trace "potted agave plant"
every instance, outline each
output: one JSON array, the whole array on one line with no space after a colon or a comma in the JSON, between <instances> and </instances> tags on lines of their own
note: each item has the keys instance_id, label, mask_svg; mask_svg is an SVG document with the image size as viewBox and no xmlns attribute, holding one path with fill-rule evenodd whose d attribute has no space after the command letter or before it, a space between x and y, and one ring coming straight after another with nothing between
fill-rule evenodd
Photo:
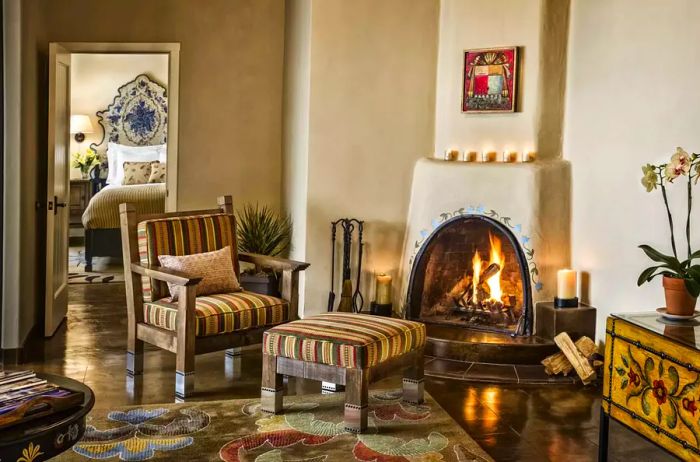
<instances>
[{"instance_id":1,"label":"potted agave plant","mask_svg":"<svg viewBox=\"0 0 700 462\"><path fill-rule=\"evenodd\" d=\"M648 245L639 246L651 260L657 264L644 270L638 278L638 285L642 285L660 275L663 276L663 285L665 292L667 314L681 316L691 316L694 312L697 298L700 294L700 264L693 264L694 259L700 258L700 251L693 252L691 246L691 218L693 186L700 180L700 154L689 154L679 146L676 152L672 157L669 163L657 165L648 164L642 167L643 173L642 183L648 192L660 189L666 209L670 230L672 255L666 255ZM685 230L687 249L683 249L682 257L676 244L673 216L669 205L667 193L667 185L676 182L685 182L687 189L687 213Z\"/></svg>"},{"instance_id":2,"label":"potted agave plant","mask_svg":"<svg viewBox=\"0 0 700 462\"><path fill-rule=\"evenodd\" d=\"M237 227L238 247L239 251L272 256L285 256L289 249L291 241L292 223L289 216L285 216L265 206L247 204L237 212ZM244 270L241 276L241 285L247 290L274 296L279 296L279 276L272 269L257 267Z\"/></svg>"}]
</instances>

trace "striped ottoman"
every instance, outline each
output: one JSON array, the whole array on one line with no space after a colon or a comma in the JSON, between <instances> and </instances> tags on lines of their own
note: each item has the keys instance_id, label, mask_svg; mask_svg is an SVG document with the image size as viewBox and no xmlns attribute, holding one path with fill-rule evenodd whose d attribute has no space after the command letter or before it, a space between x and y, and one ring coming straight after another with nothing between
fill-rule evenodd
<instances>
[{"instance_id":1,"label":"striped ottoman","mask_svg":"<svg viewBox=\"0 0 700 462\"><path fill-rule=\"evenodd\" d=\"M362 432L367 428L368 396L369 384L403 369L403 400L420 404L423 400L423 350L426 336L424 324L418 322L371 315L342 313L326 313L291 322L272 328L265 332L263 339L263 366L261 396L262 410L274 413L281 412L283 395L283 375L298 377L340 384L346 386L345 409L345 424L347 431Z\"/></svg>"}]
</instances>

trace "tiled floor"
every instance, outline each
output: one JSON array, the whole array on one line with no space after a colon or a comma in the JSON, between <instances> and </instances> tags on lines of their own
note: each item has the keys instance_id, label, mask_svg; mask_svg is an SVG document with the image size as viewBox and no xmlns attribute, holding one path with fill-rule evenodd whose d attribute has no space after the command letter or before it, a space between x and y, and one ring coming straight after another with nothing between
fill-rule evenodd
<instances>
[{"instance_id":1,"label":"tiled floor","mask_svg":"<svg viewBox=\"0 0 700 462\"><path fill-rule=\"evenodd\" d=\"M503 386L435 378L427 378L426 389L469 434L473 436L497 461L597 461L597 448L600 389L575 386ZM36 370L65 375L83 381L95 391L97 408L112 408L127 404L172 402L174 398L174 355L154 349L147 349L143 383L131 384L125 379L125 334L126 318L123 284L113 283L94 285L70 285L71 306L67 322L52 339L37 342L32 348L32 362L26 366ZM224 353L214 353L196 357L196 393L192 400L209 400L258 396L260 383L260 353L249 349L241 355L240 364L225 360ZM639 437L613 423L610 436L611 460L626 461L659 461L676 460ZM291 379L288 384L288 393L320 393L320 383ZM373 387L397 387L401 382L396 378L389 378Z\"/></svg>"}]
</instances>

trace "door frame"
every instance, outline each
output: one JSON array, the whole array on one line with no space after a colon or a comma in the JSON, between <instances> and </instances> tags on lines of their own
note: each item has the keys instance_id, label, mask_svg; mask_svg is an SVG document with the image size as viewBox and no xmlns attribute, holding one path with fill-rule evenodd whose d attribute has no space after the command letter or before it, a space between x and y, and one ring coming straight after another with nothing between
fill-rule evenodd
<instances>
[{"instance_id":1,"label":"door frame","mask_svg":"<svg viewBox=\"0 0 700 462\"><path fill-rule=\"evenodd\" d=\"M178 184L179 110L179 84L180 62L180 43L175 42L55 42L71 53L106 54L168 54L168 75L167 90L168 100L167 151L166 196L165 211L177 211Z\"/></svg>"}]
</instances>

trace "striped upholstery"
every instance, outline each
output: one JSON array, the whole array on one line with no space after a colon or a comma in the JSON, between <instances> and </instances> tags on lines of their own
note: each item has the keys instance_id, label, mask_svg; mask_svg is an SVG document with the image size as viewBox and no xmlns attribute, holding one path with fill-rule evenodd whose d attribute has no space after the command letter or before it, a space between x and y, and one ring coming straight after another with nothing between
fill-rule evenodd
<instances>
[{"instance_id":1,"label":"striped upholstery","mask_svg":"<svg viewBox=\"0 0 700 462\"><path fill-rule=\"evenodd\" d=\"M237 248L235 236L235 217L231 214L222 214L217 214L156 219L144 221L138 224L138 241L140 260L141 264L159 266L158 255L170 255L179 256L207 252L221 249L231 245L234 270L239 275ZM159 300L169 295L167 283L144 277L142 281L144 300L148 302Z\"/></svg>"},{"instance_id":2,"label":"striped upholstery","mask_svg":"<svg viewBox=\"0 0 700 462\"><path fill-rule=\"evenodd\" d=\"M278 324L288 320L288 302L278 298L245 291L196 297L196 336L203 336L234 332L250 328ZM146 323L171 331L176 331L177 304L162 300L144 304L144 319Z\"/></svg>"},{"instance_id":3,"label":"striped upholstery","mask_svg":"<svg viewBox=\"0 0 700 462\"><path fill-rule=\"evenodd\" d=\"M426 336L424 323L371 315L338 313L326 313L291 322L266 331L263 338L263 350L265 354L348 368L364 368L371 367L390 359L423 347L425 343Z\"/></svg>"}]
</instances>

